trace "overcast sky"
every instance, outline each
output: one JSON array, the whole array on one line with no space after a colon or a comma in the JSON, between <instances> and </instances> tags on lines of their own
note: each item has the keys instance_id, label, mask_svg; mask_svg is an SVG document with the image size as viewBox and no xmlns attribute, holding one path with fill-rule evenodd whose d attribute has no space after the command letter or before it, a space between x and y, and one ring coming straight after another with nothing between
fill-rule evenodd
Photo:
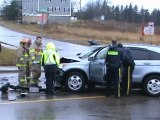
<instances>
[{"instance_id":1,"label":"overcast sky","mask_svg":"<svg viewBox=\"0 0 160 120\"><path fill-rule=\"evenodd\" d=\"M1 0L0 1L0 4L1 6L4 0ZM7 2L12 1L10 0L5 0Z\"/></svg>"}]
</instances>

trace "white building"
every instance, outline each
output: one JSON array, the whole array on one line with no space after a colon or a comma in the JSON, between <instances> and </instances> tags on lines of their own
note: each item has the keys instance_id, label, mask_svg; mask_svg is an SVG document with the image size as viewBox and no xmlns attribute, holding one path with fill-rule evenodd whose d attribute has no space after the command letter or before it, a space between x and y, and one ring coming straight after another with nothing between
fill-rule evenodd
<instances>
[{"instance_id":1,"label":"white building","mask_svg":"<svg viewBox=\"0 0 160 120\"><path fill-rule=\"evenodd\" d=\"M48 15L48 23L54 23L52 22L61 23L65 23L70 21L71 15L71 0L22 0L22 21L24 22L33 23L37 23L39 20L42 13Z\"/></svg>"}]
</instances>

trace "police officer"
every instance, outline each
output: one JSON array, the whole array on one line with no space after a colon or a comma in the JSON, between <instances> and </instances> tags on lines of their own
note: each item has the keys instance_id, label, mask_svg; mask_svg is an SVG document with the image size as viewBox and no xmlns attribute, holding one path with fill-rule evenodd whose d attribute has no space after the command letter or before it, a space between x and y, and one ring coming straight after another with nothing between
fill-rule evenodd
<instances>
[{"instance_id":1,"label":"police officer","mask_svg":"<svg viewBox=\"0 0 160 120\"><path fill-rule=\"evenodd\" d=\"M119 46L122 50L123 54L123 61L122 59L123 68L122 77L122 81L121 85L122 87L122 91L123 95L125 95L129 96L130 94L132 82L132 74L134 70L135 65L133 57L129 48L125 47L124 48L122 44L118 44L118 48Z\"/></svg>"},{"instance_id":2,"label":"police officer","mask_svg":"<svg viewBox=\"0 0 160 120\"><path fill-rule=\"evenodd\" d=\"M29 52L30 56L30 60L31 68L32 77L30 81L30 84L34 86L38 86L39 78L41 75L41 65L42 51L42 38L38 36L33 44L31 44Z\"/></svg>"},{"instance_id":3,"label":"police officer","mask_svg":"<svg viewBox=\"0 0 160 120\"><path fill-rule=\"evenodd\" d=\"M53 84L53 80L55 84L56 79L56 75L57 69L60 63L59 55L56 51L55 49L55 45L53 43L49 42L48 44L47 42L46 49L43 53L42 58L42 65L44 66L44 70L46 79L46 94L53 94L54 85Z\"/></svg>"},{"instance_id":4,"label":"police officer","mask_svg":"<svg viewBox=\"0 0 160 120\"><path fill-rule=\"evenodd\" d=\"M111 87L113 82L114 83L115 95L115 97L120 97L120 77L121 73L120 68L121 64L122 54L117 46L117 41L113 40L112 42L112 46L110 46L107 52L106 61L106 67L108 68L107 71L107 81L106 79L107 83L106 85L107 91L107 96L110 96L111 92Z\"/></svg>"}]
</instances>

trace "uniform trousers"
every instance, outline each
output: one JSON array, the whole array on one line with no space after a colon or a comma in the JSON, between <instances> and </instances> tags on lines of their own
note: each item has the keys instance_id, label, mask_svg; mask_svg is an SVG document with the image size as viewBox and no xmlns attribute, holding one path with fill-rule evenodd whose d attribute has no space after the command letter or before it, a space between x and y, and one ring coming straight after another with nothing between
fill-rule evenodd
<instances>
[{"instance_id":1,"label":"uniform trousers","mask_svg":"<svg viewBox=\"0 0 160 120\"><path fill-rule=\"evenodd\" d=\"M46 93L48 94L52 94L53 92L54 87L53 82L54 81L56 81L56 77L57 65L56 64L52 64L50 65L44 65L44 69L46 80Z\"/></svg>"},{"instance_id":2,"label":"uniform trousers","mask_svg":"<svg viewBox=\"0 0 160 120\"><path fill-rule=\"evenodd\" d=\"M107 80L105 81L107 81L106 85L107 95L108 97L111 93L111 86L114 85L114 89L115 97L120 97L120 81L119 77L120 79L119 74L119 67L109 67L107 70Z\"/></svg>"}]
</instances>

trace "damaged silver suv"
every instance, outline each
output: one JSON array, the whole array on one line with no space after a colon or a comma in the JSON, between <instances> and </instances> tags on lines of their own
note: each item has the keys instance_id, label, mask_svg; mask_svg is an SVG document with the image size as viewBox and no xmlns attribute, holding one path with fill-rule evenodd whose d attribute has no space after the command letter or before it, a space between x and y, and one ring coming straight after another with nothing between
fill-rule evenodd
<instances>
[{"instance_id":1,"label":"damaged silver suv","mask_svg":"<svg viewBox=\"0 0 160 120\"><path fill-rule=\"evenodd\" d=\"M105 82L104 77L106 73L105 59L108 48L108 46L104 47L101 46L101 48L97 50L96 50L91 54L84 58L83 57L79 58L77 56L73 57L69 57L63 58L60 61L64 63L62 68L64 72L63 82L65 86L69 91L76 92L82 91L84 90L86 85L105 85ZM132 54L135 61L135 69L133 73L133 85L135 86L143 89L147 95L152 96L159 96L160 94L160 47L156 46L140 44L127 44L123 46L130 48Z\"/></svg>"}]
</instances>

